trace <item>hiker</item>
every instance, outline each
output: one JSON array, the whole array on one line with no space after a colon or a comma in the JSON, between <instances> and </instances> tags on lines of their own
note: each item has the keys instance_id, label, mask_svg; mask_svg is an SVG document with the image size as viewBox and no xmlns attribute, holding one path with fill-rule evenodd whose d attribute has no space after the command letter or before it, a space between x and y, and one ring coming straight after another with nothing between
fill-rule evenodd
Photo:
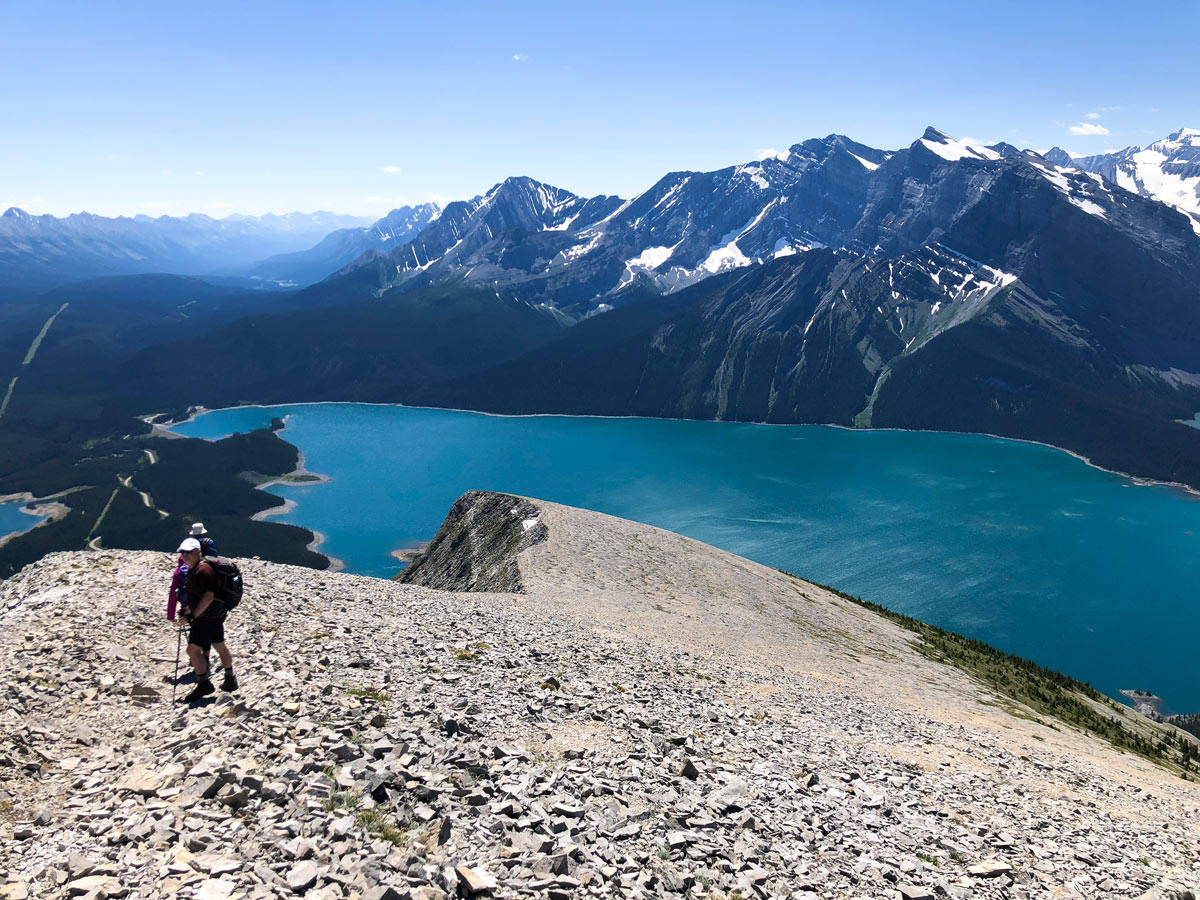
<instances>
[{"instance_id":1,"label":"hiker","mask_svg":"<svg viewBox=\"0 0 1200 900\"><path fill-rule=\"evenodd\" d=\"M224 668L224 677L220 688L225 691L237 691L238 685L233 668L232 655L225 642L224 629L225 610L215 594L219 587L218 578L210 563L203 559L200 542L196 538L187 537L177 550L189 567L187 591L189 609L182 618L191 626L188 639L187 654L197 677L196 687L185 697L185 702L194 702L214 692L208 658L210 648L215 648Z\"/></svg>"},{"instance_id":2,"label":"hiker","mask_svg":"<svg viewBox=\"0 0 1200 900\"><path fill-rule=\"evenodd\" d=\"M188 606L186 585L189 567L181 555L177 560L177 565L173 573L169 589L167 612L167 621L175 621L177 611L186 612ZM214 541L208 534L203 523L197 522L191 526L189 536L196 539L200 545L202 556L218 556Z\"/></svg>"},{"instance_id":3,"label":"hiker","mask_svg":"<svg viewBox=\"0 0 1200 900\"><path fill-rule=\"evenodd\" d=\"M190 537L194 538L199 542L202 556L206 557L217 556L219 555L215 548L215 542L208 534L203 523L197 522L191 526L189 534Z\"/></svg>"}]
</instances>

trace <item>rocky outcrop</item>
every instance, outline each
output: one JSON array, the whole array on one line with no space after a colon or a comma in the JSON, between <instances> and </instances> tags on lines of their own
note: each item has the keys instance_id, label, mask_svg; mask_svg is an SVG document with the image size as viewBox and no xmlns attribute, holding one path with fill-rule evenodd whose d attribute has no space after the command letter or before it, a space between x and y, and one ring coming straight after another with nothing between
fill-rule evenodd
<instances>
[{"instance_id":1,"label":"rocky outcrop","mask_svg":"<svg viewBox=\"0 0 1200 900\"><path fill-rule=\"evenodd\" d=\"M511 495L470 490L457 500L428 548L400 574L397 581L441 590L512 593L523 591L516 554L546 539L547 531L539 509L527 499Z\"/></svg>"},{"instance_id":2,"label":"rocky outcrop","mask_svg":"<svg viewBox=\"0 0 1200 900\"><path fill-rule=\"evenodd\" d=\"M446 897L809 900L837 898L1183 898L1200 883L1195 847L1200 801L1198 786L981 691L968 677L913 650L911 633L810 584L666 532L536 500L546 538L516 553L525 594L454 592L245 560L246 596L227 624L241 688L189 709L171 704L176 635L163 620L165 586L174 560L166 554L104 551L53 554L0 584L0 897L371 900L442 900Z\"/></svg>"}]
</instances>

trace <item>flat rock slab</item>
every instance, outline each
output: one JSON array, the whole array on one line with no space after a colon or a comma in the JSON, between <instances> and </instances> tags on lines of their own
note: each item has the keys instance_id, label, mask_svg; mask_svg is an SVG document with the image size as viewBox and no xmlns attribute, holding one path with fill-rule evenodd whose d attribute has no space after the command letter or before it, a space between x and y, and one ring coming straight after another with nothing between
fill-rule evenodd
<instances>
[{"instance_id":1,"label":"flat rock slab","mask_svg":"<svg viewBox=\"0 0 1200 900\"><path fill-rule=\"evenodd\" d=\"M192 860L193 867L202 872L215 876L239 872L245 865L243 861L230 856L214 853L201 853Z\"/></svg>"},{"instance_id":2,"label":"flat rock slab","mask_svg":"<svg viewBox=\"0 0 1200 900\"><path fill-rule=\"evenodd\" d=\"M288 872L286 878L287 883L293 892L300 893L306 891L316 882L319 873L316 863L310 860L305 860L292 867Z\"/></svg>"},{"instance_id":3,"label":"flat rock slab","mask_svg":"<svg viewBox=\"0 0 1200 900\"><path fill-rule=\"evenodd\" d=\"M165 780L161 775L141 765L135 765L127 772L125 776L117 785L118 790L129 791L147 796L155 795L164 785Z\"/></svg>"},{"instance_id":4,"label":"flat rock slab","mask_svg":"<svg viewBox=\"0 0 1200 900\"><path fill-rule=\"evenodd\" d=\"M495 878L483 870L459 865L455 870L458 877L460 888L469 895L493 891L499 886Z\"/></svg>"},{"instance_id":5,"label":"flat rock slab","mask_svg":"<svg viewBox=\"0 0 1200 900\"><path fill-rule=\"evenodd\" d=\"M228 900L237 886L235 882L227 879L212 878L204 881L194 894L194 900Z\"/></svg>"},{"instance_id":6,"label":"flat rock slab","mask_svg":"<svg viewBox=\"0 0 1200 900\"><path fill-rule=\"evenodd\" d=\"M1013 869L1011 865L1003 861L995 859L990 859L968 867L968 874L977 877L990 878L1012 873Z\"/></svg>"},{"instance_id":7,"label":"flat rock slab","mask_svg":"<svg viewBox=\"0 0 1200 900\"><path fill-rule=\"evenodd\" d=\"M74 896L80 896L94 893L100 897L117 898L123 897L130 891L117 878L101 875L93 875L84 877L68 883L66 887L69 895Z\"/></svg>"}]
</instances>

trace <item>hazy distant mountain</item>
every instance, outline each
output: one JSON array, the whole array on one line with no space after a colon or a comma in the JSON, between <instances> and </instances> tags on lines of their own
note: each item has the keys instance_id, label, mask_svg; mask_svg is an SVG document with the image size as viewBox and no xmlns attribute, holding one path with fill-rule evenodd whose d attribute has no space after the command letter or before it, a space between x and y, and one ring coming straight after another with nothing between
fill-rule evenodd
<instances>
[{"instance_id":1,"label":"hazy distant mountain","mask_svg":"<svg viewBox=\"0 0 1200 900\"><path fill-rule=\"evenodd\" d=\"M12 207L0 217L0 298L99 276L156 272L195 275L229 270L278 253L310 247L334 229L366 224L366 220L324 212L261 216L230 216L219 220L199 213L181 217L104 217L82 212L61 218L49 215L31 215Z\"/></svg>"},{"instance_id":2,"label":"hazy distant mountain","mask_svg":"<svg viewBox=\"0 0 1200 900\"><path fill-rule=\"evenodd\" d=\"M428 203L412 207L400 207L366 227L341 228L328 234L317 245L301 251L273 256L256 264L247 270L251 276L286 286L304 286L320 280L341 269L363 254L372 250L387 250L406 243L417 235L440 215L442 209L436 204Z\"/></svg>"},{"instance_id":3,"label":"hazy distant mountain","mask_svg":"<svg viewBox=\"0 0 1200 900\"><path fill-rule=\"evenodd\" d=\"M1144 148L1133 146L1117 152L1090 156L1074 157L1056 146L1045 157L1059 166L1069 166L1097 174L1127 190L1170 204L1190 215L1196 229L1200 234L1200 130L1184 128Z\"/></svg>"}]
</instances>

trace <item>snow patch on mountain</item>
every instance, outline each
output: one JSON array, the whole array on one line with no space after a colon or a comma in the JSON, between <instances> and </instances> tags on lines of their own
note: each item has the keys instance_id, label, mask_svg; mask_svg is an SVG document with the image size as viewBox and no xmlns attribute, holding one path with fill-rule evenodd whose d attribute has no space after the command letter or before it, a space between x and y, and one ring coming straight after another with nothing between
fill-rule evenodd
<instances>
[{"instance_id":1,"label":"snow patch on mountain","mask_svg":"<svg viewBox=\"0 0 1200 900\"><path fill-rule=\"evenodd\" d=\"M763 175L763 171L761 167L756 165L747 165L745 166L738 166L735 171L735 174L748 176L749 180L757 187L764 190L770 189L770 183Z\"/></svg>"},{"instance_id":2,"label":"snow patch on mountain","mask_svg":"<svg viewBox=\"0 0 1200 900\"><path fill-rule=\"evenodd\" d=\"M748 266L756 262L756 258L747 257L738 246L735 240L723 246L714 249L699 267L712 275L735 268Z\"/></svg>"},{"instance_id":3,"label":"snow patch on mountain","mask_svg":"<svg viewBox=\"0 0 1200 900\"><path fill-rule=\"evenodd\" d=\"M543 227L544 231L568 231L572 225L579 217L580 213L576 213L576 214L565 219L559 223L554 225L547 225Z\"/></svg>"},{"instance_id":4,"label":"snow patch on mountain","mask_svg":"<svg viewBox=\"0 0 1200 900\"><path fill-rule=\"evenodd\" d=\"M656 269L668 260L678 245L670 246L662 246L649 247L636 257L626 260L625 265L630 268Z\"/></svg>"},{"instance_id":5,"label":"snow patch on mountain","mask_svg":"<svg viewBox=\"0 0 1200 900\"><path fill-rule=\"evenodd\" d=\"M623 288L632 283L639 272L650 274L669 259L679 244L671 246L659 246L649 247L637 256L625 261L625 268L616 286L610 293Z\"/></svg>"},{"instance_id":6,"label":"snow patch on mountain","mask_svg":"<svg viewBox=\"0 0 1200 900\"><path fill-rule=\"evenodd\" d=\"M855 154L851 153L849 155L851 156L861 164L869 171L873 171L879 168L879 165L863 158Z\"/></svg>"},{"instance_id":7,"label":"snow patch on mountain","mask_svg":"<svg viewBox=\"0 0 1200 900\"><path fill-rule=\"evenodd\" d=\"M1092 173L1085 173L1038 161L1030 160L1034 168L1075 206L1090 214L1108 220L1107 210L1100 204L1086 195L1099 191L1111 199L1111 191L1100 177Z\"/></svg>"},{"instance_id":8,"label":"snow patch on mountain","mask_svg":"<svg viewBox=\"0 0 1200 900\"><path fill-rule=\"evenodd\" d=\"M1086 212L1104 219L1108 219L1107 214L1103 207L1093 201L1074 197L1068 197L1071 203Z\"/></svg>"},{"instance_id":9,"label":"snow patch on mountain","mask_svg":"<svg viewBox=\"0 0 1200 900\"><path fill-rule=\"evenodd\" d=\"M1143 148L1132 146L1118 152L1088 156L1076 156L1054 148L1045 155L1057 162L1068 162L1074 168L1101 176L1124 189L1168 204L1188 215L1194 230L1200 235L1200 130L1184 128Z\"/></svg>"},{"instance_id":10,"label":"snow patch on mountain","mask_svg":"<svg viewBox=\"0 0 1200 900\"><path fill-rule=\"evenodd\" d=\"M788 238L779 238L775 244L772 253L772 258L779 258L785 256L795 255L799 249L791 243Z\"/></svg>"},{"instance_id":11,"label":"snow patch on mountain","mask_svg":"<svg viewBox=\"0 0 1200 900\"><path fill-rule=\"evenodd\" d=\"M690 182L690 176L687 176L681 181L671 187L654 205L653 209L665 209L678 200L681 191Z\"/></svg>"},{"instance_id":12,"label":"snow patch on mountain","mask_svg":"<svg viewBox=\"0 0 1200 900\"><path fill-rule=\"evenodd\" d=\"M603 231L597 231L592 234L589 239L580 244L565 249L558 254L556 261L567 264L590 253L598 246L604 235Z\"/></svg>"},{"instance_id":13,"label":"snow patch on mountain","mask_svg":"<svg viewBox=\"0 0 1200 900\"><path fill-rule=\"evenodd\" d=\"M1132 177L1139 193L1143 192L1171 205L1193 214L1200 213L1200 159L1197 160L1197 173L1189 177L1171 170L1168 156L1157 149L1147 149L1132 155L1133 170Z\"/></svg>"},{"instance_id":14,"label":"snow patch on mountain","mask_svg":"<svg viewBox=\"0 0 1200 900\"><path fill-rule=\"evenodd\" d=\"M946 160L956 162L965 158L971 158L987 160L997 160L1001 158L1001 154L987 147L976 145L938 133L935 139L928 130L925 137L919 140L927 149Z\"/></svg>"}]
</instances>

